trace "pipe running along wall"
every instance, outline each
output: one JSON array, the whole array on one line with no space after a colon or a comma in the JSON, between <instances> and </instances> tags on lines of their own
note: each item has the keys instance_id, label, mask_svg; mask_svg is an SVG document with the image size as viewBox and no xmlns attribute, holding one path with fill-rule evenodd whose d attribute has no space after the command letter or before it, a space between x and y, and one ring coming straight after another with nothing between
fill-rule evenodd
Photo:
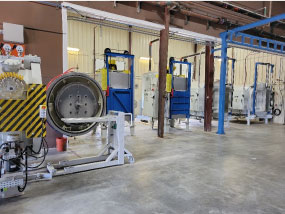
<instances>
[{"instance_id":1,"label":"pipe running along wall","mask_svg":"<svg viewBox=\"0 0 285 214\"><path fill-rule=\"evenodd\" d=\"M159 39L154 39L156 40L152 40L149 44L149 71L151 71L151 67L152 53L152 44L155 42L159 41Z\"/></svg>"}]
</instances>

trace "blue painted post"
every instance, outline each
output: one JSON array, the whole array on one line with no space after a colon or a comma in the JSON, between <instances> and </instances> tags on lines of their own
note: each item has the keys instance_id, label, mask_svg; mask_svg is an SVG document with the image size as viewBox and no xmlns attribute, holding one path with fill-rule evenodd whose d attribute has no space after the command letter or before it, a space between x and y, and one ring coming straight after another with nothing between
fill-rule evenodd
<instances>
[{"instance_id":1,"label":"blue painted post","mask_svg":"<svg viewBox=\"0 0 285 214\"><path fill-rule=\"evenodd\" d=\"M273 64L269 65L271 66L271 73L273 73L274 65Z\"/></svg>"},{"instance_id":2,"label":"blue painted post","mask_svg":"<svg viewBox=\"0 0 285 214\"><path fill-rule=\"evenodd\" d=\"M233 59L232 60L232 72L234 72L235 66L235 61L237 60Z\"/></svg>"},{"instance_id":3,"label":"blue painted post","mask_svg":"<svg viewBox=\"0 0 285 214\"><path fill-rule=\"evenodd\" d=\"M189 96L191 99L191 63L189 63L188 66L188 85L187 89L189 92ZM187 118L190 118L190 113L191 103L190 101L189 108L189 115L187 115Z\"/></svg>"},{"instance_id":4,"label":"blue painted post","mask_svg":"<svg viewBox=\"0 0 285 214\"><path fill-rule=\"evenodd\" d=\"M231 105L231 111L230 109L229 115L232 115L233 105L233 97L234 87L235 71L235 65L236 59L232 59L234 58L230 59L232 60L232 76L231 85L232 83L231 88L231 102L230 107Z\"/></svg>"},{"instance_id":5,"label":"blue painted post","mask_svg":"<svg viewBox=\"0 0 285 214\"><path fill-rule=\"evenodd\" d=\"M221 62L220 81L219 100L219 110L218 125L218 129L217 134L225 134L224 129L224 120L225 102L225 93L226 87L225 83L226 79L227 59L227 42L228 32L224 32L220 34L222 41L221 56L222 62Z\"/></svg>"},{"instance_id":6,"label":"blue painted post","mask_svg":"<svg viewBox=\"0 0 285 214\"><path fill-rule=\"evenodd\" d=\"M191 63L186 64L188 65L188 85L187 89L191 94Z\"/></svg>"},{"instance_id":7,"label":"blue painted post","mask_svg":"<svg viewBox=\"0 0 285 214\"><path fill-rule=\"evenodd\" d=\"M257 72L258 66L260 63L256 63L255 66L255 72L254 81L253 96L253 101L252 110L252 114L255 115L255 111L256 99L256 89L257 85L258 71Z\"/></svg>"},{"instance_id":8,"label":"blue painted post","mask_svg":"<svg viewBox=\"0 0 285 214\"><path fill-rule=\"evenodd\" d=\"M109 60L108 54L106 54L106 62L107 76L107 87L109 87L109 64L108 60Z\"/></svg>"},{"instance_id":9,"label":"blue painted post","mask_svg":"<svg viewBox=\"0 0 285 214\"><path fill-rule=\"evenodd\" d=\"M285 13L284 13L273 17L265 19L252 23L239 27L233 29L230 31L237 33L235 32L239 32L243 31L257 27L268 24L272 22L278 21L284 19L285 19Z\"/></svg>"},{"instance_id":10,"label":"blue painted post","mask_svg":"<svg viewBox=\"0 0 285 214\"><path fill-rule=\"evenodd\" d=\"M134 56L131 56L131 66L130 77L130 81L131 97L131 106L134 106ZM133 114L134 114L134 110L132 107L131 112ZM134 116L133 119L134 121Z\"/></svg>"}]
</instances>

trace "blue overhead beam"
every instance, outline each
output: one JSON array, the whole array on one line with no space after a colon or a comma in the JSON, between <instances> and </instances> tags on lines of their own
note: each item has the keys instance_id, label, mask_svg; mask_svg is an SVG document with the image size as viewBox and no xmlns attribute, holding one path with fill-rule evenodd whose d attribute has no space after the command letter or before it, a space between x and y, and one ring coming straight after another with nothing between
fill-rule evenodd
<instances>
[{"instance_id":1,"label":"blue overhead beam","mask_svg":"<svg viewBox=\"0 0 285 214\"><path fill-rule=\"evenodd\" d=\"M270 18L261 20L253 23L250 23L250 24L238 27L231 30L229 31L235 32L239 32L254 28L268 24L272 22L278 21L284 19L285 19L285 13L278 15Z\"/></svg>"},{"instance_id":2,"label":"blue overhead beam","mask_svg":"<svg viewBox=\"0 0 285 214\"><path fill-rule=\"evenodd\" d=\"M226 33L228 33L228 36L227 43L233 44L250 48L259 49L261 50L279 54L285 54L285 43L283 42L267 39L260 37L238 32L239 33L234 33L230 31ZM233 39L239 39L242 41L237 41Z\"/></svg>"},{"instance_id":3,"label":"blue overhead beam","mask_svg":"<svg viewBox=\"0 0 285 214\"><path fill-rule=\"evenodd\" d=\"M263 38L242 33L240 32L246 30L268 24L269 23L285 19L285 13L279 15L243 26L235 28L231 30L221 33L220 36L222 40L221 55L222 62L221 63L220 81L219 102L219 114L218 129L217 134L225 134L224 129L224 120L225 98L225 93L226 87L225 85L227 69L227 52L228 44L233 44L248 48L257 49L264 51L270 52L276 54L280 54L285 56L285 43L273 40ZM241 41L233 40L241 36ZM245 40L249 39L249 43ZM261 43L265 43L265 45Z\"/></svg>"}]
</instances>

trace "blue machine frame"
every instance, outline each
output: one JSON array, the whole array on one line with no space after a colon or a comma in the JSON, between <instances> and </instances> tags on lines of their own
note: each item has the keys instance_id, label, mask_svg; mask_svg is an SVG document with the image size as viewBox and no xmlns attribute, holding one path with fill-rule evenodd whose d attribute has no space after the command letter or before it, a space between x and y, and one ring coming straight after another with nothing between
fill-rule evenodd
<instances>
[{"instance_id":1,"label":"blue machine frame","mask_svg":"<svg viewBox=\"0 0 285 214\"><path fill-rule=\"evenodd\" d=\"M222 59L220 77L220 85L219 114L218 129L217 134L225 134L224 129L224 119L225 97L225 83L227 67L227 52L228 44L231 44L242 47L269 52L274 54L285 55L285 43L273 40L263 38L243 33L241 32L253 28L268 24L272 22L278 21L284 19L285 19L285 13L266 19L262 20L243 26L235 28L231 30L226 31L220 34L222 40L221 55ZM261 44L263 43L267 44L264 46ZM241 39L239 41L235 39ZM249 44L247 41L249 38Z\"/></svg>"},{"instance_id":2,"label":"blue machine frame","mask_svg":"<svg viewBox=\"0 0 285 214\"><path fill-rule=\"evenodd\" d=\"M170 66L169 70L171 75L172 75L172 93L170 99L170 108L169 115L170 119L172 119L174 115L185 115L186 118L190 118L190 100L191 90L190 92L191 86L191 63L187 62L175 61L170 61ZM175 64L183 64L188 65L187 87L187 90L185 91L176 91L175 92L173 83L174 85L173 65Z\"/></svg>"},{"instance_id":3,"label":"blue machine frame","mask_svg":"<svg viewBox=\"0 0 285 214\"><path fill-rule=\"evenodd\" d=\"M120 111L126 113L131 113L133 116L134 110L134 55L117 53L108 52L106 53L105 54L106 58L107 78L107 90L108 92L107 96L106 113L108 114L109 111ZM130 88L126 89L122 89L112 88L109 87L109 58L112 57L117 57L126 58L131 60L130 73Z\"/></svg>"},{"instance_id":4,"label":"blue machine frame","mask_svg":"<svg viewBox=\"0 0 285 214\"><path fill-rule=\"evenodd\" d=\"M254 82L253 95L253 99L252 110L251 114L255 115L255 111L256 99L256 91L258 76L258 65L263 65L270 66L270 72L273 73L273 71L274 65L269 63L266 63L259 62L255 63L255 71Z\"/></svg>"}]
</instances>

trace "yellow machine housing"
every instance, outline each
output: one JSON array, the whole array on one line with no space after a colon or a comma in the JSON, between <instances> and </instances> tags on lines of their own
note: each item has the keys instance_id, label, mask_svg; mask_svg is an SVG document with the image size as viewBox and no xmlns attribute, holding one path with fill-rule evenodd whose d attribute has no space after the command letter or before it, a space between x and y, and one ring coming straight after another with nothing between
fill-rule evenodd
<instances>
[{"instance_id":1,"label":"yellow machine housing","mask_svg":"<svg viewBox=\"0 0 285 214\"><path fill-rule=\"evenodd\" d=\"M27 138L31 138L44 137L46 136L46 128L44 124L46 119L40 119L40 105L46 105L46 86L42 84L29 84L27 94L27 99L23 100L18 99L12 100L14 99L0 99L0 132L4 132L25 131Z\"/></svg>"}]
</instances>

